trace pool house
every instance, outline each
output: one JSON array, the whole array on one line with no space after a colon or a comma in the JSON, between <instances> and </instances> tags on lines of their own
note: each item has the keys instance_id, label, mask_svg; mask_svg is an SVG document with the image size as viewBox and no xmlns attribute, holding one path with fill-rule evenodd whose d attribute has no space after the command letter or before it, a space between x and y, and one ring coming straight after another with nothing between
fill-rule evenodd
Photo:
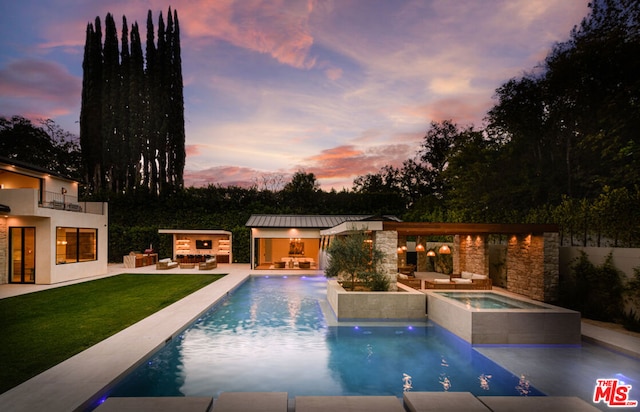
<instances>
[{"instance_id":1,"label":"pool house","mask_svg":"<svg viewBox=\"0 0 640 412\"><path fill-rule=\"evenodd\" d=\"M557 224L478 224L456 223L403 222L392 216L330 215L252 215L246 224L251 230L251 267L255 269L301 269L301 262L307 268L324 269L327 248L334 237L347 235L355 229L368 232L377 247L386 254L385 269L394 289L397 275L408 267L417 272L438 272L445 276L457 276L464 272L490 277L494 285L538 301L551 302L557 299L559 275L559 237ZM449 266L434 267L433 260L448 257Z\"/></svg>"}]
</instances>

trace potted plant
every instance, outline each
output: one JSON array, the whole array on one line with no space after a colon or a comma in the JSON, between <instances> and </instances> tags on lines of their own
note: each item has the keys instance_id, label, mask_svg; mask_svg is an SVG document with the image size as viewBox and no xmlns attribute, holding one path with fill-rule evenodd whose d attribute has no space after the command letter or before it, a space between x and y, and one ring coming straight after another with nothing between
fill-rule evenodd
<instances>
[{"instance_id":1,"label":"potted plant","mask_svg":"<svg viewBox=\"0 0 640 412\"><path fill-rule=\"evenodd\" d=\"M331 278L335 277L344 279L350 281L350 291L355 290L356 282L363 283L370 291L387 291L389 287L389 280L380 269L380 265L383 259L383 253L375 247L374 243L364 231L356 231L346 236L338 237L332 241L327 251L329 258L328 265L325 270L326 277Z\"/></svg>"}]
</instances>

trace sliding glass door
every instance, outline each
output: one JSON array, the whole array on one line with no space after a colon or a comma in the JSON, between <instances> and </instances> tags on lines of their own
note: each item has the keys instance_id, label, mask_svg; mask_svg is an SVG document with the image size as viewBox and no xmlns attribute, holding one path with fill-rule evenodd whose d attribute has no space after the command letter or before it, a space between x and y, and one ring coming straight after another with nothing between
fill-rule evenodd
<instances>
[{"instance_id":1,"label":"sliding glass door","mask_svg":"<svg viewBox=\"0 0 640 412\"><path fill-rule=\"evenodd\" d=\"M9 227L11 259L10 264L10 283L35 283L35 228L31 227Z\"/></svg>"}]
</instances>

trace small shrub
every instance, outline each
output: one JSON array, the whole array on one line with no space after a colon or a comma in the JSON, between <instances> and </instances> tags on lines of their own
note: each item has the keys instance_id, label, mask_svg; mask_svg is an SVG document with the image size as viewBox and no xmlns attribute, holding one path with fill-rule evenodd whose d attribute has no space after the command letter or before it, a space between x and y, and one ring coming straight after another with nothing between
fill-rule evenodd
<instances>
[{"instance_id":1,"label":"small shrub","mask_svg":"<svg viewBox=\"0 0 640 412\"><path fill-rule=\"evenodd\" d=\"M622 324L624 328L630 331L635 332L640 332L640 317L635 310L632 310L623 314L622 319Z\"/></svg>"},{"instance_id":2,"label":"small shrub","mask_svg":"<svg viewBox=\"0 0 640 412\"><path fill-rule=\"evenodd\" d=\"M624 288L620 272L613 265L612 254L608 255L604 263L599 267L590 262L585 252L581 252L581 255L571 267L571 274L561 282L561 301L564 306L581 312L583 316L591 319L611 322L619 320L623 317L622 300Z\"/></svg>"},{"instance_id":3,"label":"small shrub","mask_svg":"<svg viewBox=\"0 0 640 412\"><path fill-rule=\"evenodd\" d=\"M629 280L625 288L625 297L627 297L629 310L624 312L622 318L622 323L625 329L636 332L640 332L640 315L637 311L640 306L640 267L638 268L634 268L634 275L633 279Z\"/></svg>"},{"instance_id":4,"label":"small shrub","mask_svg":"<svg viewBox=\"0 0 640 412\"><path fill-rule=\"evenodd\" d=\"M389 291L390 281L386 275L377 271L368 274L366 282L367 286L373 291Z\"/></svg>"}]
</instances>

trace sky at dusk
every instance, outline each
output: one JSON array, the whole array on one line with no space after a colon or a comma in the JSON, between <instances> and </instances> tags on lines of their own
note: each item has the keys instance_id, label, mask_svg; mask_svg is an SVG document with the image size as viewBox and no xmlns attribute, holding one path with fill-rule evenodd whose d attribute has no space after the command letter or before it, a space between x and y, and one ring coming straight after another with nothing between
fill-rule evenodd
<instances>
[{"instance_id":1,"label":"sky at dusk","mask_svg":"<svg viewBox=\"0 0 640 412\"><path fill-rule=\"evenodd\" d=\"M483 118L494 103L494 90L509 79L536 68L555 42L568 40L571 28L586 17L588 0L172 0L4 0L0 2L0 116L20 115L32 119L52 119L68 132L78 135L82 82L82 64L86 25L100 15L102 22L109 11L114 15L120 36L122 16L139 23L144 44L147 11L152 9L157 30L158 14L177 9L181 32L187 157L184 176L186 186L244 184L258 182L271 175L288 177L297 170L315 174L323 189L351 189L355 176L376 172L385 165L400 166L404 160L414 157L431 122L450 119L462 126L483 127Z\"/></svg>"}]
</instances>

